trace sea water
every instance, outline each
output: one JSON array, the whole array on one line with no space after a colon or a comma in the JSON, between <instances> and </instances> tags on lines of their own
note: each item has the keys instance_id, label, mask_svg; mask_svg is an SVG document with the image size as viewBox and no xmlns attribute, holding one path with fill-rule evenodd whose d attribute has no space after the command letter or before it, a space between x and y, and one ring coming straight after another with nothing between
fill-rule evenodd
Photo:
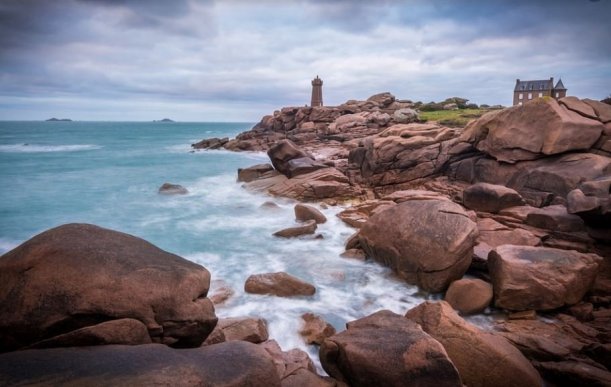
<instances>
[{"instance_id":1,"label":"sea water","mask_svg":"<svg viewBox=\"0 0 611 387\"><path fill-rule=\"evenodd\" d=\"M298 333L303 323L300 316L307 311L319 314L339 331L345 329L345 323L384 308L402 314L428 297L394 277L390 270L374 263L341 258L345 242L355 231L335 217L342 207L320 208L329 220L317 228L323 239L283 239L271 236L275 231L295 225L293 201L247 191L236 181L237 169L269 161L264 153L237 153L225 151L192 151L190 144L208 137L231 137L251 127L251 123L157 123L85 122L0 122L0 253L4 253L44 230L66 223L77 222L90 223L138 236L168 251L204 266L211 272L213 280L223 280L235 291L234 296L215 310L219 317L259 316L267 320L270 337L276 340L284 350L298 348L308 351L319 368L317 347L306 345ZM288 298L248 294L244 292L244 282L250 274L285 271L316 286L315 296ZM180 184L190 190L188 195L167 196L158 194L158 188L165 182ZM260 205L271 200L280 206L274 211Z\"/></svg>"}]
</instances>

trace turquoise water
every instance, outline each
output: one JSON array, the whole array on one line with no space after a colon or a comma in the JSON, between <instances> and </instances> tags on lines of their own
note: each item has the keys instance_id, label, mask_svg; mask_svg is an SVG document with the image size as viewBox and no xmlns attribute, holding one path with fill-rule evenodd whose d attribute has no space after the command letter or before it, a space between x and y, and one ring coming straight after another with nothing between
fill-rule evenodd
<instances>
[{"instance_id":1,"label":"turquoise water","mask_svg":"<svg viewBox=\"0 0 611 387\"><path fill-rule=\"evenodd\" d=\"M267 319L271 336L286 350L297 347L307 350L317 363L317 348L305 345L298 334L301 325L300 314L310 311L320 314L339 329L343 329L345 322L367 315L383 308L403 313L423 300L415 288L396 280L388 270L376 264L340 258L345 241L355 230L343 224L335 215L341 208L323 209L330 221L318 227L323 240L285 240L272 237L272 232L294 225L293 202L246 191L236 180L236 169L267 161L265 153L235 153L224 151L191 151L190 144L203 138L232 136L251 127L250 123L128 123L106 122L0 122L0 254L5 252L43 230L68 222L86 222L129 233L143 238L164 249L201 264L211 271L213 280L223 280L236 292L232 299L217 308L219 317L259 316ZM243 285L249 274L285 271L315 284L317 294L310 298L284 298L244 294ZM165 181L186 186L190 193L184 196L162 196L156 191ZM280 209L273 211L259 207L270 199L280 205Z\"/></svg>"}]
</instances>

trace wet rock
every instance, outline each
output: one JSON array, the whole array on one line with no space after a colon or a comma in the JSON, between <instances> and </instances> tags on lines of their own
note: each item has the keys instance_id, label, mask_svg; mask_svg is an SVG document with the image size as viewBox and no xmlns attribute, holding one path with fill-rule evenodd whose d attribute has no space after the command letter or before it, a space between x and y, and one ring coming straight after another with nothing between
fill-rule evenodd
<instances>
[{"instance_id":1,"label":"wet rock","mask_svg":"<svg viewBox=\"0 0 611 387\"><path fill-rule=\"evenodd\" d=\"M476 148L500 161L511 163L523 160L531 160L545 156L563 153L569 151L586 150L593 146L601 135L603 127L599 121L584 117L559 105L555 99L536 99L523 105L489 113L467 125L460 139L474 144Z\"/></svg>"},{"instance_id":2,"label":"wet rock","mask_svg":"<svg viewBox=\"0 0 611 387\"><path fill-rule=\"evenodd\" d=\"M318 224L326 223L327 219L324 214L314 207L308 205L302 204L297 204L294 208L295 216L298 221L303 221L314 220Z\"/></svg>"},{"instance_id":3,"label":"wet rock","mask_svg":"<svg viewBox=\"0 0 611 387\"><path fill-rule=\"evenodd\" d=\"M451 283L447 291L444 299L456 310L463 314L473 314L483 312L489 306L493 296L493 292L492 285L480 279L461 279Z\"/></svg>"},{"instance_id":4,"label":"wet rock","mask_svg":"<svg viewBox=\"0 0 611 387\"><path fill-rule=\"evenodd\" d=\"M444 290L453 281L462 277L471 263L477 231L476 223L472 221L462 207L447 200L409 200L384 210L372 216L361 229L359 235L360 245L369 257L390 267L409 283L413 283L428 291L437 292Z\"/></svg>"},{"instance_id":5,"label":"wet rock","mask_svg":"<svg viewBox=\"0 0 611 387\"><path fill-rule=\"evenodd\" d=\"M59 348L39 350L29 350L0 354L0 385L32 385L39 384L105 386L111 385L174 386L190 386L197 385L235 387L246 385L264 387L280 386L280 381L271 358L265 350L251 343L237 341L190 349L173 349L163 345L155 344L128 346L107 345L93 347Z\"/></svg>"},{"instance_id":6,"label":"wet rock","mask_svg":"<svg viewBox=\"0 0 611 387\"><path fill-rule=\"evenodd\" d=\"M177 184L165 183L159 188L158 192L159 194L168 195L181 195L188 194L189 192L186 188Z\"/></svg>"},{"instance_id":7,"label":"wet rock","mask_svg":"<svg viewBox=\"0 0 611 387\"><path fill-rule=\"evenodd\" d=\"M301 225L294 227L288 228L275 232L273 235L277 237L287 238L291 238L298 237L304 235L310 234L314 234L317 228L317 224L316 220L308 220Z\"/></svg>"},{"instance_id":8,"label":"wet rock","mask_svg":"<svg viewBox=\"0 0 611 387\"><path fill-rule=\"evenodd\" d=\"M525 204L523 198L514 190L504 186L485 183L477 183L464 190L463 197L463 203L467 208L479 211L494 213L498 213L502 209L510 207L519 206Z\"/></svg>"},{"instance_id":9,"label":"wet rock","mask_svg":"<svg viewBox=\"0 0 611 387\"><path fill-rule=\"evenodd\" d=\"M228 138L211 138L209 139L205 139L199 142L195 143L191 145L194 149L217 149L221 148L230 141L229 140Z\"/></svg>"},{"instance_id":10,"label":"wet rock","mask_svg":"<svg viewBox=\"0 0 611 387\"><path fill-rule=\"evenodd\" d=\"M419 325L399 315L383 310L347 324L347 330L325 339L320 349L320 358L323 368L333 377L352 386L370 386L374 384L382 386L402 386L407 384L426 386L462 386L460 376L441 345L422 330Z\"/></svg>"},{"instance_id":11,"label":"wet rock","mask_svg":"<svg viewBox=\"0 0 611 387\"><path fill-rule=\"evenodd\" d=\"M204 267L164 251L141 239L130 235L87 224L68 224L42 232L0 258L0 351L10 351L83 328L114 320L129 318L143 322L152 341L181 347L199 345L213 329L217 321L212 303L206 296L209 288L210 274Z\"/></svg>"},{"instance_id":12,"label":"wet rock","mask_svg":"<svg viewBox=\"0 0 611 387\"><path fill-rule=\"evenodd\" d=\"M245 285L245 290L247 293L262 294L269 294L283 297L300 296L310 296L314 294L316 290L314 286L296 277L290 275L284 272L278 272L274 273L269 273L252 275L247 278Z\"/></svg>"},{"instance_id":13,"label":"wet rock","mask_svg":"<svg viewBox=\"0 0 611 387\"><path fill-rule=\"evenodd\" d=\"M469 386L543 386L542 381L538 373L524 356L504 338L480 330L459 317L449 304L443 301L437 302L431 302L427 301L407 312L406 317L420 325L422 329L442 344L451 360L457 368L463 383Z\"/></svg>"},{"instance_id":14,"label":"wet rock","mask_svg":"<svg viewBox=\"0 0 611 387\"><path fill-rule=\"evenodd\" d=\"M273 171L273 165L266 163L264 164L258 164L250 167L244 168L238 168L238 175L237 182L250 182L257 179L270 172Z\"/></svg>"},{"instance_id":15,"label":"wet rock","mask_svg":"<svg viewBox=\"0 0 611 387\"><path fill-rule=\"evenodd\" d=\"M261 318L239 317L237 318L224 318L219 320L214 330L206 340L204 344L209 345L227 341L245 341L257 344L266 341L269 336L267 326L267 322Z\"/></svg>"},{"instance_id":16,"label":"wet rock","mask_svg":"<svg viewBox=\"0 0 611 387\"><path fill-rule=\"evenodd\" d=\"M215 280L211 282L211 286L208 298L209 298L214 305L220 305L222 304L234 295L234 291L225 281L219 280Z\"/></svg>"},{"instance_id":17,"label":"wet rock","mask_svg":"<svg viewBox=\"0 0 611 387\"><path fill-rule=\"evenodd\" d=\"M355 260L365 261L367 257L365 253L362 249L348 249L341 254L339 255L343 258L344 258L357 259Z\"/></svg>"},{"instance_id":18,"label":"wet rock","mask_svg":"<svg viewBox=\"0 0 611 387\"><path fill-rule=\"evenodd\" d=\"M325 321L319 316L312 313L306 313L301 316L304 322L304 326L299 332L305 340L307 344L314 344L321 345L324 339L333 335L337 332L334 327Z\"/></svg>"},{"instance_id":19,"label":"wet rock","mask_svg":"<svg viewBox=\"0 0 611 387\"><path fill-rule=\"evenodd\" d=\"M498 247L491 252L488 258L489 270L494 289L495 303L497 307L513 310L549 310L579 302L592 285L596 276L601 258L593 254L584 254L576 251L562 250L544 247L504 245Z\"/></svg>"}]
</instances>

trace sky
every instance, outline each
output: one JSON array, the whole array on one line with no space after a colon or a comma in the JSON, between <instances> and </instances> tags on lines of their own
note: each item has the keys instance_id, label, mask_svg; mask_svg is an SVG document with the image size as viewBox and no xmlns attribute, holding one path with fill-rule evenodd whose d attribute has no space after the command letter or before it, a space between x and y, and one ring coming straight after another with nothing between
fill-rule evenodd
<instances>
[{"instance_id":1,"label":"sky","mask_svg":"<svg viewBox=\"0 0 611 387\"><path fill-rule=\"evenodd\" d=\"M459 95L475 103L510 105L516 80L562 78L569 95L599 99L611 95L611 0L521 0L337 1L311 0L293 1L199 0L0 0L0 120L38 120L54 117L78 120L149 121L166 117L181 121L254 121L284 106L302 106L310 102L312 79L317 75L324 80L323 97L325 105L337 105L351 99L362 99L387 90L400 99L429 102Z\"/></svg>"}]
</instances>

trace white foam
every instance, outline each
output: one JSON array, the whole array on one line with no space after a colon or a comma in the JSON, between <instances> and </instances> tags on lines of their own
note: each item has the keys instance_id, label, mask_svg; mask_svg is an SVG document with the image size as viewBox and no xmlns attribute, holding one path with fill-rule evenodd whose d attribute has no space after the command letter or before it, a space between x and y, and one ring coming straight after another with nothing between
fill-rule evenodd
<instances>
[{"instance_id":1,"label":"white foam","mask_svg":"<svg viewBox=\"0 0 611 387\"><path fill-rule=\"evenodd\" d=\"M60 152L66 152L85 151L101 149L102 146L91 144L56 145L40 145L23 143L25 144L12 144L0 145L0 152L7 153L37 153Z\"/></svg>"},{"instance_id":2,"label":"white foam","mask_svg":"<svg viewBox=\"0 0 611 387\"><path fill-rule=\"evenodd\" d=\"M18 246L21 242L16 241L3 238L0 238L0 255L5 253L13 249Z\"/></svg>"}]
</instances>

